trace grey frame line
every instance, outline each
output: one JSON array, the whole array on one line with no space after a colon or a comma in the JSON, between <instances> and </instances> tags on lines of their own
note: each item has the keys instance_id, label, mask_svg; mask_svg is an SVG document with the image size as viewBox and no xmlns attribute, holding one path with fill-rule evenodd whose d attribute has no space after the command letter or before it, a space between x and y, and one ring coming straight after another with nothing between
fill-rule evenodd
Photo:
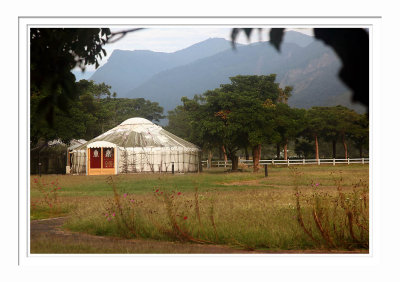
<instances>
[{"instance_id":1,"label":"grey frame line","mask_svg":"<svg viewBox=\"0 0 400 282\"><path fill-rule=\"evenodd\" d=\"M306 18L317 19L323 18L332 19L359 19L366 18L370 19L375 18L382 18L382 16L58 16L20 16L17 18L28 18L59 19L69 18L86 19L86 18L93 19L115 19L176 19L278 19L282 18L283 19L308 19Z\"/></svg>"},{"instance_id":2,"label":"grey frame line","mask_svg":"<svg viewBox=\"0 0 400 282\"><path fill-rule=\"evenodd\" d=\"M227 26L227 28L234 26L243 26L244 24L103 24L105 25L99 24L56 24L58 25L50 24L27 24L28 27L47 26L90 26L100 27L101 26L107 27L112 26L156 26L160 27L167 26L189 26L188 29L192 26L208 26L206 27L213 26ZM255 23L253 24L245 24L247 26L308 26L312 27L317 26L333 26L331 25L340 26L372 26L372 24L260 24Z\"/></svg>"},{"instance_id":3,"label":"grey frame line","mask_svg":"<svg viewBox=\"0 0 400 282\"><path fill-rule=\"evenodd\" d=\"M21 91L20 86L20 49L20 19L382 19L382 16L18 16L18 102L20 106L20 95ZM20 108L18 105L18 192L18 240L17 238L18 246L18 266L20 266L20 190L21 186L20 177L20 127ZM26 24L27 51L26 52L27 59L26 68L26 76L28 79L29 71L29 28L32 26L61 26L64 24L30 24ZM144 24L141 26L234 26L238 24L178 24L161 24ZM29 141L27 137L26 145L27 153L27 161L26 168L27 174L26 187L29 188ZM26 257L30 256L28 248L29 242L29 216L27 212L26 216L27 220L27 231L26 238L27 242ZM284 24L286 26L332 26L333 24ZM335 26L364 26L373 27L373 24L370 23L366 24L334 24ZM97 24L65 24L69 26L100 26ZM26 95L27 106L29 109L29 86L27 82L26 91ZM107 24L104 26L132 26L132 24ZM282 26L283 24L261 24L257 23L252 25ZM27 127L26 132L28 137L30 125ZM370 248L369 254L371 257L373 248ZM29 199L29 189L27 189L27 199ZM29 116L27 115L26 120L29 125ZM30 203L27 200L27 211ZM373 88L373 81L371 81L371 88ZM372 174L370 174L370 181L372 181ZM370 162L369 169L371 170L372 167ZM370 235L370 244L372 243L372 239ZM370 92L370 99L372 96L372 92ZM371 206L374 202L370 200ZM371 227L370 233L373 232ZM373 118L370 115L370 120ZM371 138L369 143L372 143ZM369 63L372 65L372 61ZM370 216L372 217L372 212ZM372 53L372 45L371 50Z\"/></svg>"},{"instance_id":4,"label":"grey frame line","mask_svg":"<svg viewBox=\"0 0 400 282\"><path fill-rule=\"evenodd\" d=\"M369 157L371 158L371 162L369 164L369 193L373 191L373 171L372 166L374 159L374 151L372 134L371 127L371 121L373 121L374 114L373 107L374 107L372 102L369 105L369 128L368 126L369 134L369 147L372 153ZM369 101L372 101L372 98L374 85L373 74L372 70L374 69L373 62L374 62L373 57L373 36L374 29L373 31L373 24L370 31L369 42L369 48L370 46L369 55L369 75L370 79L369 92ZM374 202L372 197L370 197L369 202L370 207L369 214L369 221L371 225L369 232L369 252L370 256L373 256L373 236L374 221L372 220L374 208L373 204Z\"/></svg>"},{"instance_id":5,"label":"grey frame line","mask_svg":"<svg viewBox=\"0 0 400 282\"><path fill-rule=\"evenodd\" d=\"M18 253L17 258L17 265L20 266L20 256L19 258L20 252L20 227L19 229L20 223L20 172L20 167L19 162L20 156L20 152L19 148L20 144L19 145L20 137L20 106L19 108L20 102L20 94L19 96L20 90L20 80L19 69L20 61L19 50L20 44L19 40L20 36L20 22L18 19L18 61L17 59L18 65L18 154L17 152L18 160L18 179L17 183L18 187L18 194L17 192L18 198L18 213L17 211L18 219L17 218L18 226L18 232L17 245L18 243L17 249Z\"/></svg>"},{"instance_id":6,"label":"grey frame line","mask_svg":"<svg viewBox=\"0 0 400 282\"><path fill-rule=\"evenodd\" d=\"M30 211L28 208L29 208L30 190L29 184L30 166L29 141L27 137L27 162L26 167L28 175L26 182L27 186L27 206L26 205L27 211L28 211L26 215L27 226L26 247L27 245L26 253L27 258L29 255L29 235L28 237L30 230L30 219L29 215ZM29 91L29 71L30 63L28 59L29 57L29 28L27 28L26 33L27 42L26 59L26 69L27 71L26 76L28 81L27 82L26 90L27 96L27 110L29 109L30 111L30 106L29 102L30 98ZM30 123L30 115L28 115L28 110L27 112L27 116L26 120L27 122L26 137L31 136L29 135Z\"/></svg>"}]
</instances>

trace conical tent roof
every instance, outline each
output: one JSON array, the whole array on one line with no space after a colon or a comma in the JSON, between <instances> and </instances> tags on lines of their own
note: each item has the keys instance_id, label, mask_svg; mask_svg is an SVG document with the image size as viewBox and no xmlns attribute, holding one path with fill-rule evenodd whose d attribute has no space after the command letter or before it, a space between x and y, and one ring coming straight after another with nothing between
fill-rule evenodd
<instances>
[{"instance_id":1,"label":"conical tent roof","mask_svg":"<svg viewBox=\"0 0 400 282\"><path fill-rule=\"evenodd\" d=\"M99 144L107 142L114 144L117 146L126 148L131 147L179 147L191 150L199 150L199 147L165 130L161 127L144 118L135 117L126 120L119 125L93 139L76 149L77 150L85 149L86 147L95 142L99 143Z\"/></svg>"}]
</instances>

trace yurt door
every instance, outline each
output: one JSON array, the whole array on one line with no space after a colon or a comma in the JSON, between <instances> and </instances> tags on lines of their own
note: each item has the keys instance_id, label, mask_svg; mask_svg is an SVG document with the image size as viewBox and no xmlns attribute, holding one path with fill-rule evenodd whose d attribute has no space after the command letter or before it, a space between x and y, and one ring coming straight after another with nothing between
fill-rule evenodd
<instances>
[{"instance_id":1,"label":"yurt door","mask_svg":"<svg viewBox=\"0 0 400 282\"><path fill-rule=\"evenodd\" d=\"M114 148L101 147L99 148L88 148L88 154L89 158L88 163L88 175L110 175L115 174L115 152Z\"/></svg>"}]
</instances>

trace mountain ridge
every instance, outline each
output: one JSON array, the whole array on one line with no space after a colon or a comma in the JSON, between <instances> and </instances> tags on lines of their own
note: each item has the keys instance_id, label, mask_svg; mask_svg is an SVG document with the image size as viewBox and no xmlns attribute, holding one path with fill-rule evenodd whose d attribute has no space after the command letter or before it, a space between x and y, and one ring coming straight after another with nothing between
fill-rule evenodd
<instances>
[{"instance_id":1,"label":"mountain ridge","mask_svg":"<svg viewBox=\"0 0 400 282\"><path fill-rule=\"evenodd\" d=\"M221 38L210 38L206 40L195 44L183 49L170 53L147 50L136 50L132 51L116 49L111 55L106 64L96 70L96 72L89 78L98 83L104 82L112 87L112 91L117 92L118 96L122 98L127 97L123 94L142 83L156 73L178 66L186 64L201 58L206 57L227 49L231 48L231 42Z\"/></svg>"},{"instance_id":2,"label":"mountain ridge","mask_svg":"<svg viewBox=\"0 0 400 282\"><path fill-rule=\"evenodd\" d=\"M312 53L319 55L314 59L312 54L304 54L303 49L294 43L283 43L279 54L268 42L258 44L239 47L236 52L226 51L198 60L194 62L157 73L144 83L124 95L131 98L145 97L158 102L166 111L171 110L179 103L182 96L190 98L196 94L200 94L209 89L214 89L225 83L229 83L229 77L237 75L258 75L275 73L281 86L294 85L293 96L288 100L291 106L308 108L312 106L324 104L325 96L340 95L348 89L338 80L336 73L341 65L332 50L319 49L323 44L319 42L314 42L311 50L318 49ZM320 93L319 97L311 97L307 92L311 89L313 93ZM327 75L331 77L323 79L323 83L318 83L318 79Z\"/></svg>"},{"instance_id":3,"label":"mountain ridge","mask_svg":"<svg viewBox=\"0 0 400 282\"><path fill-rule=\"evenodd\" d=\"M97 77L102 71L96 71L92 76L96 82L104 82L114 87L119 87L118 97L143 98L157 102L164 107L165 113L180 104L180 99L184 96L191 98L196 94L201 94L210 89L214 89L225 83L229 83L229 77L237 75L267 75L273 73L277 74L277 81L283 87L289 85L294 86L293 95L289 100L289 106L301 108L309 108L313 106L335 106L335 96L342 104L349 95L349 90L339 79L337 75L341 65L340 61L332 49L310 36L294 31L287 31L285 35L279 52L267 41L245 45L237 44L234 50L230 41L220 38L211 38L172 53L156 52L148 50L137 50L133 51L119 50L114 51L109 60L102 68L106 67L116 78L111 81L103 81ZM354 109L361 111L359 106L354 105Z\"/></svg>"}]
</instances>

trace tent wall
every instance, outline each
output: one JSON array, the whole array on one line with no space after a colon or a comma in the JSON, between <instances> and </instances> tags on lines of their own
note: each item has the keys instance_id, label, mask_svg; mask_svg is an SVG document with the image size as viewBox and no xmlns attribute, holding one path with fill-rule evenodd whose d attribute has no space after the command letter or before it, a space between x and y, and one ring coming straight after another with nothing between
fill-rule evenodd
<instances>
[{"instance_id":1,"label":"tent wall","mask_svg":"<svg viewBox=\"0 0 400 282\"><path fill-rule=\"evenodd\" d=\"M198 150L193 150L181 148L172 149L168 148L118 148L118 172L121 173L150 172L172 172L172 164L174 164L174 172L197 172L199 168L199 163Z\"/></svg>"},{"instance_id":2,"label":"tent wall","mask_svg":"<svg viewBox=\"0 0 400 282\"><path fill-rule=\"evenodd\" d=\"M116 147L117 167L117 174L129 173L152 172L157 173L168 172L172 172L172 164L174 164L174 172L180 173L191 172L197 172L199 169L199 151L195 150L178 147L172 149L167 147L153 148L130 148ZM75 152L74 153L71 169L71 174L86 174L86 153L83 149Z\"/></svg>"},{"instance_id":3,"label":"tent wall","mask_svg":"<svg viewBox=\"0 0 400 282\"><path fill-rule=\"evenodd\" d=\"M71 169L70 173L73 174L86 174L86 151L84 150L78 150L80 151L75 151L73 152Z\"/></svg>"}]
</instances>

